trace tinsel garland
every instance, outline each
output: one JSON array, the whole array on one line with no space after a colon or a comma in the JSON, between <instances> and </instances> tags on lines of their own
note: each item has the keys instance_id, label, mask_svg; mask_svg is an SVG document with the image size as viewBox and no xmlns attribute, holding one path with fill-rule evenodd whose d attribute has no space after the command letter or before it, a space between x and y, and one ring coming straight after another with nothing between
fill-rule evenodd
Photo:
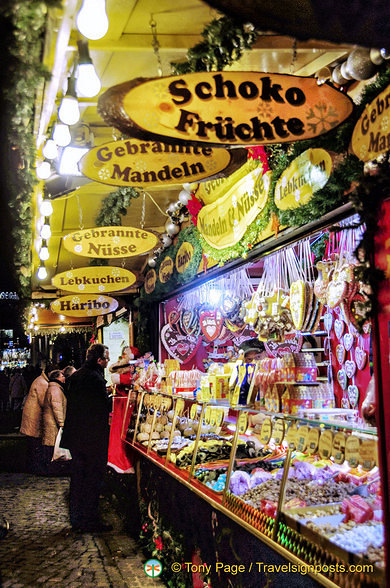
<instances>
[{"instance_id":1,"label":"tinsel garland","mask_svg":"<svg viewBox=\"0 0 390 588\"><path fill-rule=\"evenodd\" d=\"M244 51L251 49L257 38L258 34L251 24L242 24L226 16L214 20L210 24L205 27L201 34L204 40L196 45L188 51L186 58L187 62L172 62L171 67L174 75L180 75L193 72L210 71L220 71L224 69L240 59Z\"/></svg>"},{"instance_id":2,"label":"tinsel garland","mask_svg":"<svg viewBox=\"0 0 390 588\"><path fill-rule=\"evenodd\" d=\"M37 181L33 168L35 160L35 147L33 124L36 91L44 81L50 78L50 74L41 62L44 29L46 22L47 8L61 5L58 0L37 1L33 0L22 0L18 2L3 0L0 9L0 16L3 26L7 31L6 43L9 55L2 62L4 84L2 89L4 104L7 115L4 119L7 151L7 163L4 167L5 176L3 180L6 186L12 218L12 233L14 250L13 259L16 273L19 283L19 294L26 298L30 295L31 285L32 196Z\"/></svg>"}]
</instances>

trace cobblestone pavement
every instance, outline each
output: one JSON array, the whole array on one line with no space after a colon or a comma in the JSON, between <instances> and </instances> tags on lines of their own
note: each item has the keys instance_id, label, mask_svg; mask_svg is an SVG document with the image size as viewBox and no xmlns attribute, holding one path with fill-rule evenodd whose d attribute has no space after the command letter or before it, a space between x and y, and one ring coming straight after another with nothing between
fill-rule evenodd
<instances>
[{"instance_id":1,"label":"cobblestone pavement","mask_svg":"<svg viewBox=\"0 0 390 588\"><path fill-rule=\"evenodd\" d=\"M67 495L69 487L69 478L59 477L39 477L21 473L1 473L0 478L0 514L6 517L10 524L10 529L6 537L0 540L0 575L2 588L35 588L39 586L65 588L69 587L98 588L133 588L164 587L163 582L158 578L149 578L144 572L144 557L137 549L136 542L124 533L121 521L108 502L104 504L104 519L114 525L114 531L99 535L73 533L70 528L67 509Z\"/></svg>"}]
</instances>

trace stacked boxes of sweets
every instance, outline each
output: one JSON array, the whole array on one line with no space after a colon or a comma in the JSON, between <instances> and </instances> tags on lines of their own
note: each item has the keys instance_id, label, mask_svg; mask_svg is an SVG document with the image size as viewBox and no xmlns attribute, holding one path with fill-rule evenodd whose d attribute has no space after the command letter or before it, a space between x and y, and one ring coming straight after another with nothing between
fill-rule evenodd
<instances>
[{"instance_id":1,"label":"stacked boxes of sweets","mask_svg":"<svg viewBox=\"0 0 390 588\"><path fill-rule=\"evenodd\" d=\"M167 377L167 383L168 389L174 393L186 396L193 397L193 393L199 386L201 377L203 373L196 369L191 370L177 370L171 371Z\"/></svg>"},{"instance_id":2,"label":"stacked boxes of sweets","mask_svg":"<svg viewBox=\"0 0 390 588\"><path fill-rule=\"evenodd\" d=\"M322 383L317 386L286 386L281 397L281 410L283 413L296 414L305 409L315 408L319 409L326 408L334 408L335 404L334 394L331 386L326 383Z\"/></svg>"}]
</instances>

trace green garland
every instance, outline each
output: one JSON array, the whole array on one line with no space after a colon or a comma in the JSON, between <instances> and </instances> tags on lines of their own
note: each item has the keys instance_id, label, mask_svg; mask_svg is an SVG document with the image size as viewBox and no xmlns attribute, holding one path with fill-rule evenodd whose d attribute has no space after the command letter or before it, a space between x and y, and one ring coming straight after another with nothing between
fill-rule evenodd
<instances>
[{"instance_id":1,"label":"green garland","mask_svg":"<svg viewBox=\"0 0 390 588\"><path fill-rule=\"evenodd\" d=\"M258 34L252 25L248 24L244 25L228 17L225 16L218 19L214 19L201 33L204 40L189 50L186 57L187 61L182 63L176 62L171 63L172 70L174 75L180 75L193 72L210 71L221 71L234 62L239 60L245 50L251 49L257 38Z\"/></svg>"},{"instance_id":2,"label":"green garland","mask_svg":"<svg viewBox=\"0 0 390 588\"><path fill-rule=\"evenodd\" d=\"M35 103L35 92L50 75L41 62L44 29L48 7L60 5L57 0L21 0L17 2L10 0L3 0L0 9L0 17L8 35L6 41L9 53L8 57L2 62L3 74L6 83L3 87L3 97L7 114L5 121L5 133L7 149L7 162L4 181L7 188L9 205L12 217L12 232L14 252L13 257L16 273L19 283L19 296L26 298L30 296L31 288L32 197L37 180L33 169L35 161L35 145L33 129L33 123Z\"/></svg>"}]
</instances>

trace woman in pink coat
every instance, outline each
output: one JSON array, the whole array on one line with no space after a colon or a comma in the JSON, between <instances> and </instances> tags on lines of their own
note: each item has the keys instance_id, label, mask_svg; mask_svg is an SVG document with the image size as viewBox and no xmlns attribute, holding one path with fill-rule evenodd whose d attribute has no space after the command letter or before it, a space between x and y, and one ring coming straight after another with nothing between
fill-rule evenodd
<instances>
[{"instance_id":1,"label":"woman in pink coat","mask_svg":"<svg viewBox=\"0 0 390 588\"><path fill-rule=\"evenodd\" d=\"M44 398L43 417L43 427L42 444L48 449L44 450L48 464L52 459L57 435L60 428L63 427L66 413L66 399L64 391L65 376L61 370L54 370L49 375L49 384Z\"/></svg>"},{"instance_id":2,"label":"woman in pink coat","mask_svg":"<svg viewBox=\"0 0 390 588\"><path fill-rule=\"evenodd\" d=\"M48 377L43 369L41 374L32 383L23 408L21 427L20 432L27 436L27 468L31 473L42 474L46 473L41 440L43 428L43 412L44 400L49 381Z\"/></svg>"}]
</instances>

